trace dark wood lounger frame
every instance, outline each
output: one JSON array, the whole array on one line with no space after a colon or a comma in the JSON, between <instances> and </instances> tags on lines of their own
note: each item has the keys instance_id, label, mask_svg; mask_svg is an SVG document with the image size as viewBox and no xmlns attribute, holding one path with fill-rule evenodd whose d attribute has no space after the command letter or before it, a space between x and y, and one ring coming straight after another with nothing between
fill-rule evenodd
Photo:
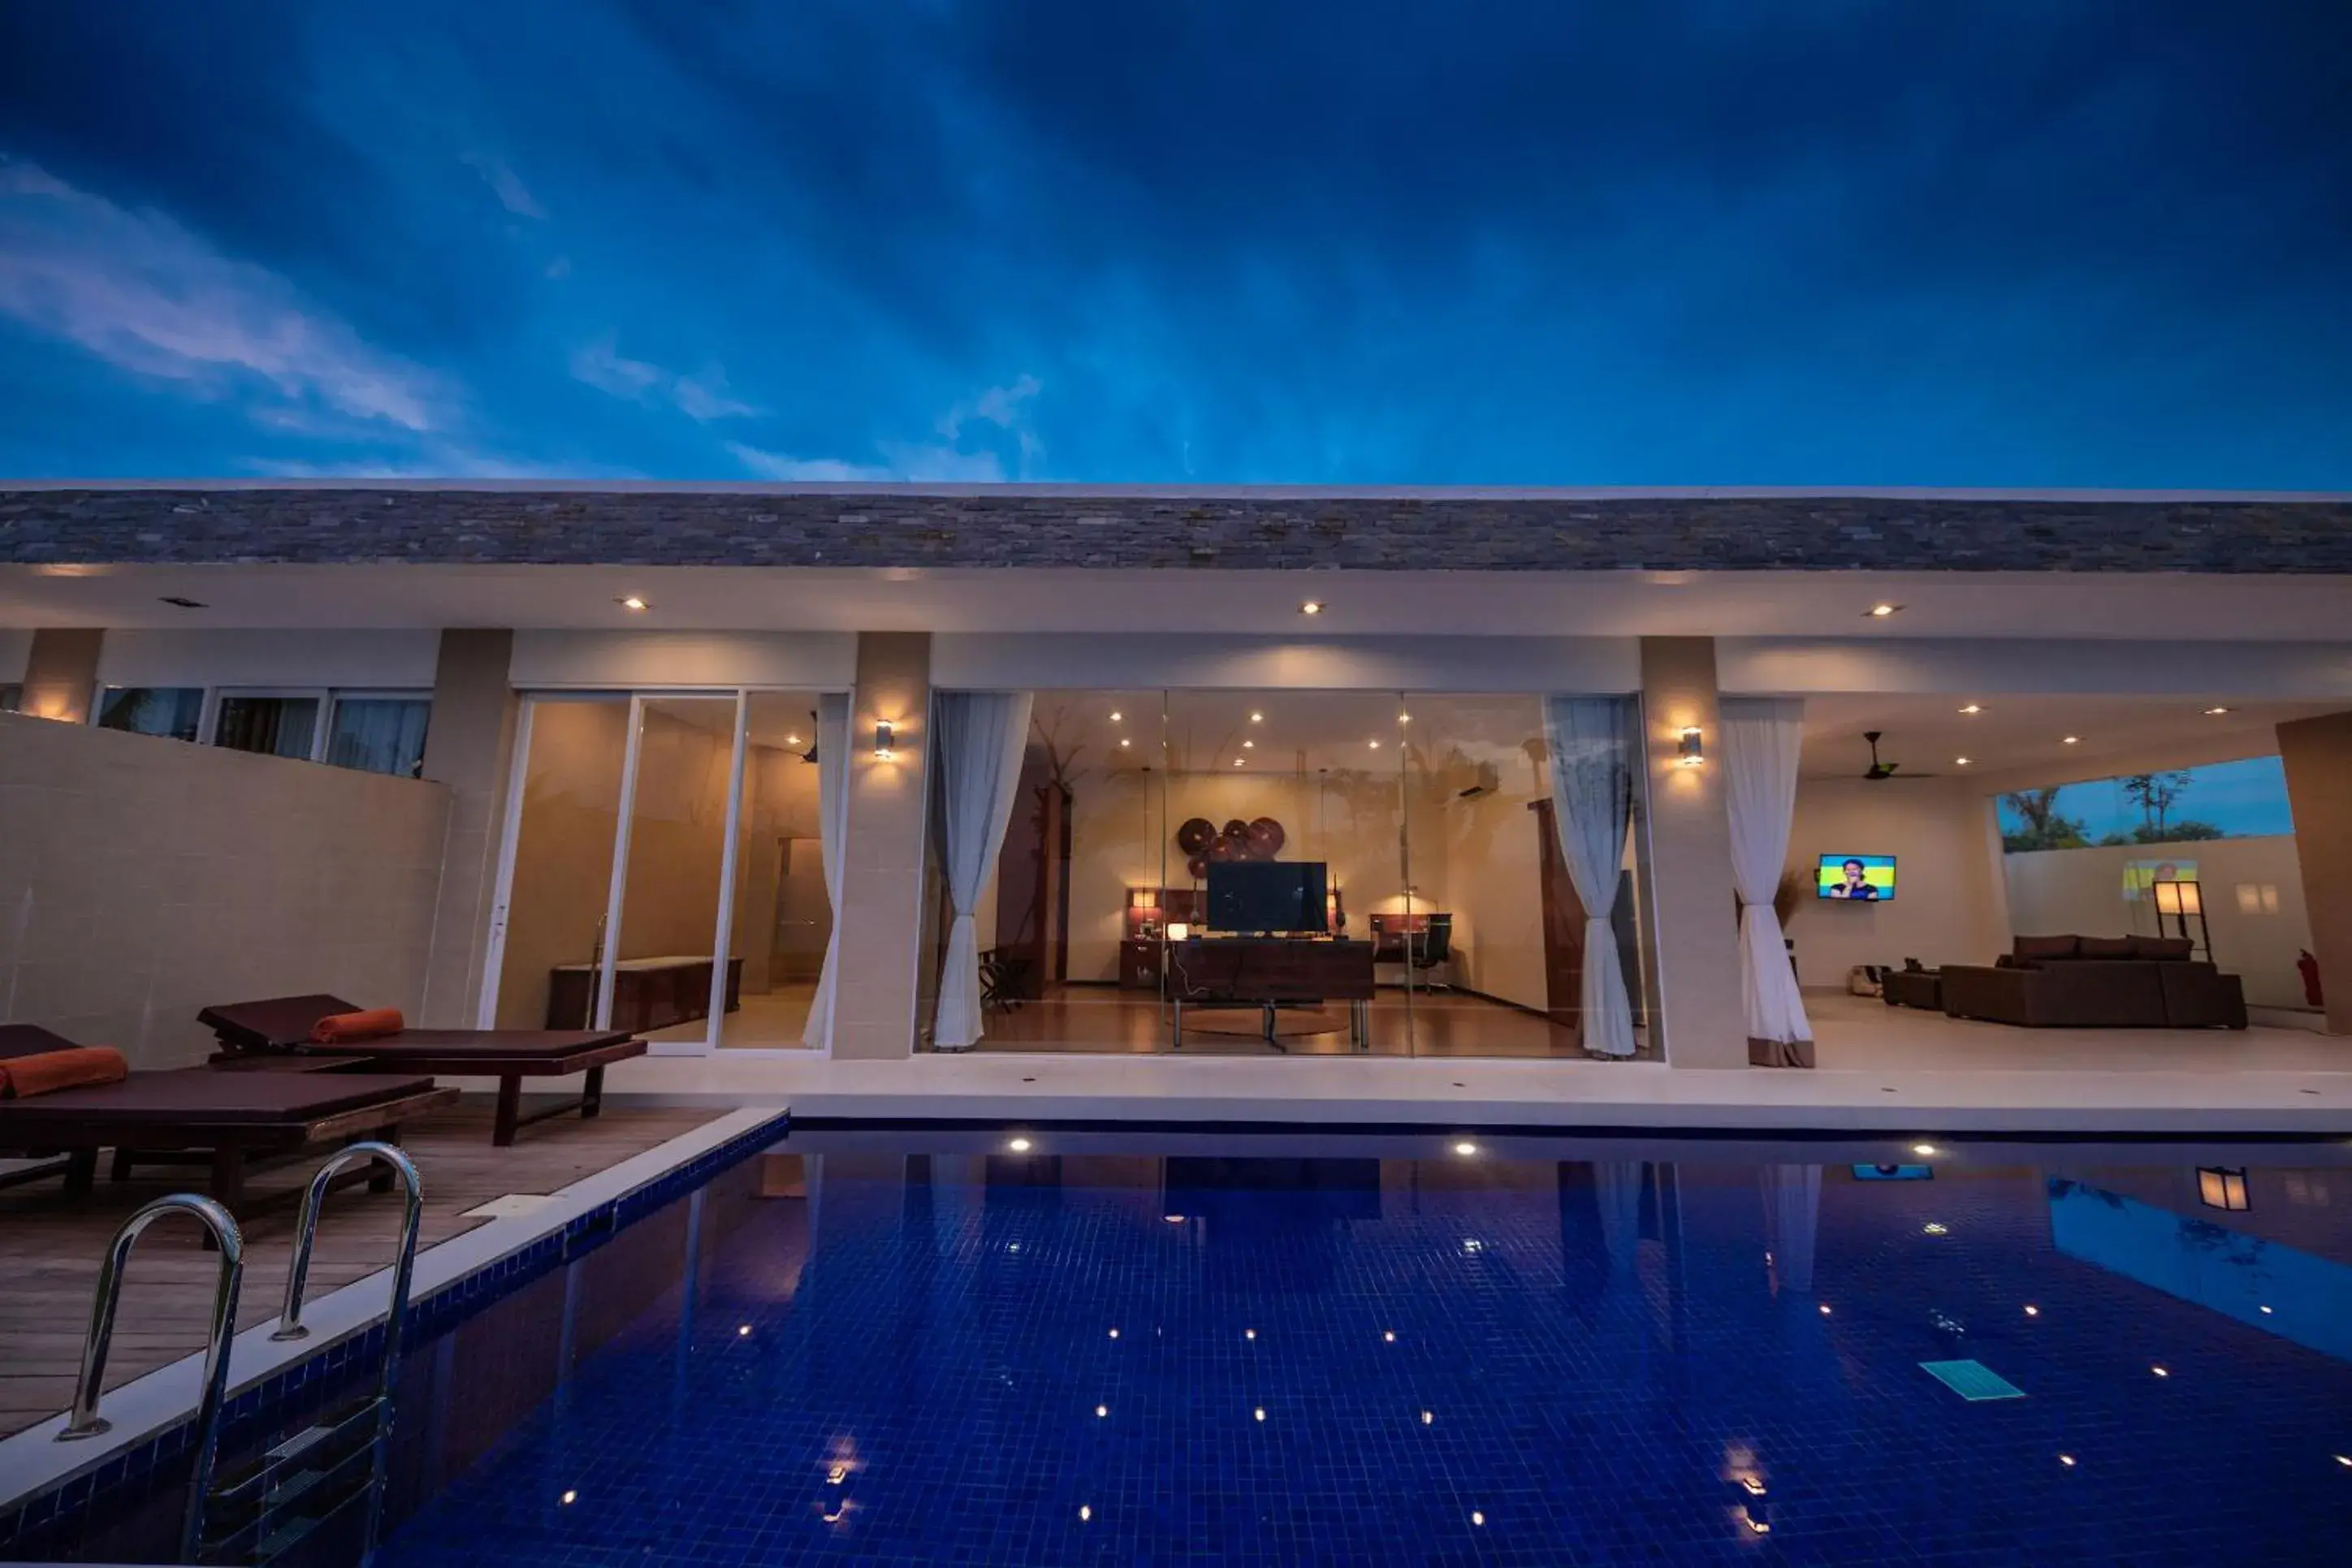
<instances>
[{"instance_id":1,"label":"dark wood lounger frame","mask_svg":"<svg viewBox=\"0 0 2352 1568\"><path fill-rule=\"evenodd\" d=\"M605 1065L645 1054L646 1044L624 1031L462 1030L410 1030L379 1040L316 1046L306 1040L310 1029L320 1016L358 1010L337 997L322 995L277 998L205 1009L198 1020L214 1030L224 1050L211 1060L215 1067L305 1066L330 1071L403 1071L498 1078L499 1085L492 1139L494 1146L510 1146L520 1128L575 1112L585 1121L601 1113ZM583 1073L583 1092L523 1113L520 1099L523 1078L558 1077ZM502 1038L515 1047L498 1050Z\"/></svg>"},{"instance_id":2,"label":"dark wood lounger frame","mask_svg":"<svg viewBox=\"0 0 2352 1568\"><path fill-rule=\"evenodd\" d=\"M66 1151L65 1186L69 1195L92 1190L100 1150L113 1149L110 1177L126 1181L137 1165L202 1165L209 1167L208 1193L240 1218L299 1200L300 1187L257 1200L247 1199L245 1178L256 1166L369 1138L397 1144L400 1124L456 1104L460 1095L455 1088L432 1087L314 1119L270 1124L190 1122L174 1126L135 1122L111 1123L94 1116L67 1128L43 1127L25 1137L42 1151ZM371 1192L389 1192L393 1177L377 1166L352 1174L352 1180L365 1179Z\"/></svg>"},{"instance_id":3,"label":"dark wood lounger frame","mask_svg":"<svg viewBox=\"0 0 2352 1568\"><path fill-rule=\"evenodd\" d=\"M110 1112L102 1103L115 1085L66 1092L77 1099L47 1107L38 1099L0 1107L0 1148L38 1158L64 1154L64 1164L16 1174L19 1180L62 1174L68 1195L92 1190L100 1151L112 1149L111 1180L126 1180L138 1165L197 1165L209 1166L209 1193L240 1217L300 1198L299 1189L249 1200L245 1179L255 1165L371 1137L395 1143L402 1124L456 1103L458 1091L436 1086L421 1075L412 1084L390 1085L383 1097L305 1115L299 1110L280 1116L232 1104L193 1105L181 1114L165 1108ZM375 1191L390 1191L390 1176L373 1166L351 1174ZM129 1083L143 1088L182 1075L168 1071L135 1073ZM0 1030L22 1045L41 1043L26 1038L48 1033L25 1025ZM71 1043L51 1034L47 1040L61 1048Z\"/></svg>"}]
</instances>

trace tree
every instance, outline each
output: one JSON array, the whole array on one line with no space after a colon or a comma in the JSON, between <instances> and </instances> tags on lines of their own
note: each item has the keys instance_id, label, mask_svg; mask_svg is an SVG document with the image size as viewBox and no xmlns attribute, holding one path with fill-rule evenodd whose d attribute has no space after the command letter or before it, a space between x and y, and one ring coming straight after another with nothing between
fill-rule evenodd
<instances>
[{"instance_id":1,"label":"tree","mask_svg":"<svg viewBox=\"0 0 2352 1568\"><path fill-rule=\"evenodd\" d=\"M2014 852L2084 846L2083 824L2060 815L2055 807L2063 785L2047 788L2012 792L2001 796L2001 804L2023 824L2019 830L2003 832L2004 850Z\"/></svg>"},{"instance_id":2,"label":"tree","mask_svg":"<svg viewBox=\"0 0 2352 1568\"><path fill-rule=\"evenodd\" d=\"M2144 843L2219 840L2226 836L2224 831L2216 824L2183 818L2159 832L2153 832L2145 826L2134 831L2134 841Z\"/></svg>"},{"instance_id":3,"label":"tree","mask_svg":"<svg viewBox=\"0 0 2352 1568\"><path fill-rule=\"evenodd\" d=\"M2126 797L2140 806L2147 832L2140 841L2165 841L2168 836L2166 830L2170 809L2193 781L2191 774L2185 770L2162 773L2143 773L2127 776L2121 780Z\"/></svg>"}]
</instances>

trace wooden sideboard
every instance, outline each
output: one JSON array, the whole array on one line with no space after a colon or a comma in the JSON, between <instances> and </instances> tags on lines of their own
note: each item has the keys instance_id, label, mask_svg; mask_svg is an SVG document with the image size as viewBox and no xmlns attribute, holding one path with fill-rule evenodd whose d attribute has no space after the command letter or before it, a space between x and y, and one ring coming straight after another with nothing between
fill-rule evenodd
<instances>
[{"instance_id":1,"label":"wooden sideboard","mask_svg":"<svg viewBox=\"0 0 2352 1568\"><path fill-rule=\"evenodd\" d=\"M1307 937L1197 937L1166 945L1166 994L1171 1001L1172 1040L1181 1049L1185 1007L1258 1007L1264 1010L1266 1040L1276 1045L1273 1012L1277 1005L1344 1001L1349 1004L1350 1042L1359 1049L1369 1048L1369 1005L1375 994L1374 944L1361 940Z\"/></svg>"},{"instance_id":2,"label":"wooden sideboard","mask_svg":"<svg viewBox=\"0 0 2352 1568\"><path fill-rule=\"evenodd\" d=\"M616 961L610 1028L643 1034L708 1018L713 965L710 956L667 956ZM594 965L561 965L551 971L546 1029L572 1030L590 1028L598 976ZM724 1007L729 1013L739 1009L742 958L736 956L729 959Z\"/></svg>"}]
</instances>

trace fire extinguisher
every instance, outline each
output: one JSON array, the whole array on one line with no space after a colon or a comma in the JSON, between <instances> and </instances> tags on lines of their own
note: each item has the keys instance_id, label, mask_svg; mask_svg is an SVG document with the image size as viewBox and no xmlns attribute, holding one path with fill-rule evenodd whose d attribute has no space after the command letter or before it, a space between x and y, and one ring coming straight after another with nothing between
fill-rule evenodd
<instances>
[{"instance_id":1,"label":"fire extinguisher","mask_svg":"<svg viewBox=\"0 0 2352 1568\"><path fill-rule=\"evenodd\" d=\"M2296 965L2301 977L2307 1005L2315 1008L2324 1006L2322 988L2317 963L2314 955L2307 950L2302 950Z\"/></svg>"}]
</instances>

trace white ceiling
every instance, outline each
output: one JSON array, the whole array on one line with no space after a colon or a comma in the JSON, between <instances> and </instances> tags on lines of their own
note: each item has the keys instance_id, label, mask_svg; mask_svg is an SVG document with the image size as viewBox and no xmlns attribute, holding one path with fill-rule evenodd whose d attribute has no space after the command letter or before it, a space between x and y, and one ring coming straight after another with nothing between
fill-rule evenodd
<instances>
[{"instance_id":1,"label":"white ceiling","mask_svg":"<svg viewBox=\"0 0 2352 1568\"><path fill-rule=\"evenodd\" d=\"M1880 754L1904 775L1936 774L1954 779L2025 769L2052 769L2054 782L2076 767L2097 769L2103 758L2181 751L2251 757L2275 750L2275 724L2340 709L2341 704L2168 697L1841 694L1807 698L1801 774L1808 778L1860 777L1870 763L1864 731L1882 730ZM2228 706L2227 715L2208 716L2205 707ZM1958 710L1971 702L1983 710L1972 716Z\"/></svg>"},{"instance_id":2,"label":"white ceiling","mask_svg":"<svg viewBox=\"0 0 2352 1568\"><path fill-rule=\"evenodd\" d=\"M1540 700L1531 695L1419 695L1409 698L1381 692L1113 692L1055 691L1036 695L1032 732L1076 767L1305 773L1328 770L1380 773L1432 766L1437 758L1498 760L1541 746Z\"/></svg>"},{"instance_id":3,"label":"white ceiling","mask_svg":"<svg viewBox=\"0 0 2352 1568\"><path fill-rule=\"evenodd\" d=\"M0 567L0 627L430 628L475 625L522 628L1249 633L1270 635L1448 635L2144 639L2167 642L2338 640L2352 627L2352 582L2340 579L1935 573L1398 573L1351 571L815 570L739 568L381 566ZM167 595L196 600L205 608L187 611L161 602ZM1880 601L1904 606L1885 620L1865 613ZM635 594L649 610L633 614L616 601ZM1298 609L1309 598L1328 607L1311 619Z\"/></svg>"},{"instance_id":4,"label":"white ceiling","mask_svg":"<svg viewBox=\"0 0 2352 1568\"><path fill-rule=\"evenodd\" d=\"M1442 759L1503 762L1542 747L1539 698L1530 695L1392 695L1363 692L1168 693L1153 691L1038 693L1034 727L1078 767L1220 768L1312 772L1324 768L1381 771L1398 767L1400 739L1410 745L1410 767L1429 768ZM2273 752L2276 723L2336 710L2340 705L2250 700L2227 702L2228 715L2207 716L2203 700L2158 697L1836 694L1806 699L1801 775L1809 779L1860 778L1870 761L1864 731L1882 730L1881 754L1907 779L1937 777L1955 784L2019 770L2047 772L2058 781L2078 768L2097 774L2110 757L2185 751L2210 758ZM1164 763L1155 744L1164 732L1170 744ZM1958 709L1971 701L1982 711L1968 716Z\"/></svg>"}]
</instances>

